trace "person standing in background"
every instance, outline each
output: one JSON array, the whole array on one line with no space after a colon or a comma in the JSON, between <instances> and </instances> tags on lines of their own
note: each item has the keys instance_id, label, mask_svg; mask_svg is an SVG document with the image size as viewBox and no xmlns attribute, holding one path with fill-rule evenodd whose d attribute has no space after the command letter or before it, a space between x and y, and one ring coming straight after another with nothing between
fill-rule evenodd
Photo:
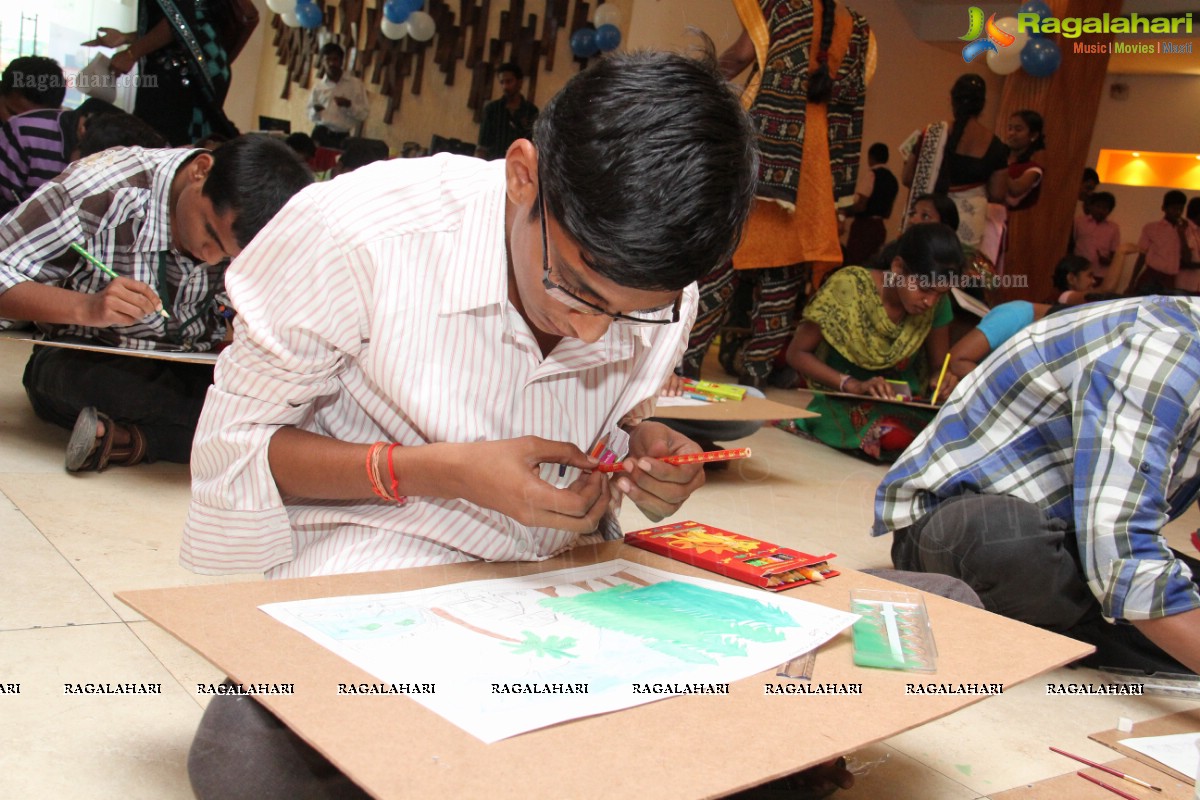
<instances>
[{"instance_id":1,"label":"person standing in background","mask_svg":"<svg viewBox=\"0 0 1200 800\"><path fill-rule=\"evenodd\" d=\"M751 64L755 65L742 98L759 131L758 145L761 153L756 201L732 261L715 268L700 281L700 308L682 366L687 377L698 377L702 360L714 336L730 317L739 284L753 285L748 334L728 348L730 363L739 383L757 388L765 386L777 358L792 336L798 303L808 282L842 264L835 198L852 196L857 176L866 87L874 65L874 43L866 18L833 0L733 0L744 30L720 58L722 72L730 80ZM722 350L726 350L727 332L722 332Z\"/></svg>"},{"instance_id":2,"label":"person standing in background","mask_svg":"<svg viewBox=\"0 0 1200 800\"><path fill-rule=\"evenodd\" d=\"M197 0L140 0L138 7L138 26L135 32L122 32L106 27L99 28L96 39L84 42L84 46L126 47L112 55L109 69L116 75L124 75L139 65L139 77L133 113L156 129L174 146L188 145L213 133L232 138L239 133L224 113L223 106L230 82L230 54L213 23L220 23L213 7Z\"/></svg>"},{"instance_id":3,"label":"person standing in background","mask_svg":"<svg viewBox=\"0 0 1200 800\"><path fill-rule=\"evenodd\" d=\"M485 104L476 153L477 157L493 160L504 158L511 144L518 139L528 139L532 137L533 126L539 112L537 106L527 100L522 93L523 73L519 66L509 61L500 65L497 74L503 97Z\"/></svg>"},{"instance_id":4,"label":"person standing in background","mask_svg":"<svg viewBox=\"0 0 1200 800\"><path fill-rule=\"evenodd\" d=\"M370 111L365 88L361 80L344 71L345 50L335 42L329 42L321 48L320 55L324 76L315 84L308 106L309 118L316 124L312 132L312 139L318 146L341 149L344 142L354 128L365 120Z\"/></svg>"},{"instance_id":5,"label":"person standing in background","mask_svg":"<svg viewBox=\"0 0 1200 800\"><path fill-rule=\"evenodd\" d=\"M868 168L855 195L855 202L846 213L853 217L844 251L844 263L854 265L864 265L881 250L887 239L886 221L891 216L899 185L895 176L886 166L890 156L889 149L885 143L878 142L871 145L868 151Z\"/></svg>"}]
</instances>

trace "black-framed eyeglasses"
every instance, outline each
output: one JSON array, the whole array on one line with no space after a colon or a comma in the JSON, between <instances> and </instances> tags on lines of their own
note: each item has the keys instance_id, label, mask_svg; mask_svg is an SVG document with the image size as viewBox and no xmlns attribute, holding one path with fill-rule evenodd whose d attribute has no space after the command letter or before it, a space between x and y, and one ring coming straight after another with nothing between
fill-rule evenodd
<instances>
[{"instance_id":1,"label":"black-framed eyeglasses","mask_svg":"<svg viewBox=\"0 0 1200 800\"><path fill-rule=\"evenodd\" d=\"M610 317L614 324L633 326L664 325L678 322L682 295L678 296L671 305L671 318L650 318L634 315L611 312L576 295L566 288L554 282L550 276L550 266L548 258L548 234L546 220L546 209L541 184L539 179L538 197L543 249L543 286L547 293L557 301L579 313L591 316L604 315ZM669 307L663 305L661 308L648 310L646 314L660 314Z\"/></svg>"}]
</instances>

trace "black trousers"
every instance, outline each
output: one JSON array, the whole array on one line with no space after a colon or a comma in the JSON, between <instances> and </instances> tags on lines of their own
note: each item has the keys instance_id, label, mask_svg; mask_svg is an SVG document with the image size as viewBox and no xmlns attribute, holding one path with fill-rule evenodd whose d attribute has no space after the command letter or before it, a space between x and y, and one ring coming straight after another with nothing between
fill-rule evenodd
<instances>
[{"instance_id":1,"label":"black trousers","mask_svg":"<svg viewBox=\"0 0 1200 800\"><path fill-rule=\"evenodd\" d=\"M1129 624L1105 622L1099 604L1087 586L1077 550L1076 537L1064 522L1048 518L1039 507L1014 497L970 494L943 502L937 509L910 527L895 532L891 554L896 569L936 573L958 578L975 590L987 610L1095 645L1097 652L1081 661L1086 666L1188 673L1186 668ZM1200 575L1200 562L1176 552L1176 557L1192 565L1193 575Z\"/></svg>"},{"instance_id":2,"label":"black trousers","mask_svg":"<svg viewBox=\"0 0 1200 800\"><path fill-rule=\"evenodd\" d=\"M148 461L163 460L181 463L189 462L193 437L207 390L213 379L213 366L43 346L36 346L24 372L23 382L34 411L42 419L70 430L83 407L94 406L117 422L137 425L145 435Z\"/></svg>"}]
</instances>

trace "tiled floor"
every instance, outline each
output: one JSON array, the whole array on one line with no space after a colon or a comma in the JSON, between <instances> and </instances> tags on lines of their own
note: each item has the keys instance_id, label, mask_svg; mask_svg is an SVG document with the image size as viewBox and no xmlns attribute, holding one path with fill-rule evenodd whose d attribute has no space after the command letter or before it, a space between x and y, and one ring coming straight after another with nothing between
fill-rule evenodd
<instances>
[{"instance_id":1,"label":"tiled floor","mask_svg":"<svg viewBox=\"0 0 1200 800\"><path fill-rule=\"evenodd\" d=\"M177 566L178 535L188 500L188 475L183 465L158 464L72 477L61 468L67 434L35 419L19 383L29 344L0 340L0 642L0 685L20 681L21 694L0 694L0 798L106 798L162 800L191 797L185 773L185 753L204 704L192 691L196 683L220 680L218 670L113 598L114 590L212 582ZM1069 771L1073 767L1046 749L1051 744L1103 761L1113 754L1086 739L1088 733L1114 726L1120 715L1144 720L1193 705L1154 698L1046 698L1042 680L1007 688L1003 694L854 754L850 763L860 774L857 788L840 796L870 800L969 800ZM686 516L804 549L825 547L839 553L839 564L854 567L888 566L888 540L867 537L873 491L884 470L772 429L764 429L746 441L755 457L711 476L708 485L685 506ZM88 681L162 683L161 696L68 696L62 684ZM1194 511L1172 526L1172 536L1181 547L1200 519ZM622 516L627 530L647 525L636 509ZM1086 680L1080 673L1062 671L1047 679Z\"/></svg>"}]
</instances>

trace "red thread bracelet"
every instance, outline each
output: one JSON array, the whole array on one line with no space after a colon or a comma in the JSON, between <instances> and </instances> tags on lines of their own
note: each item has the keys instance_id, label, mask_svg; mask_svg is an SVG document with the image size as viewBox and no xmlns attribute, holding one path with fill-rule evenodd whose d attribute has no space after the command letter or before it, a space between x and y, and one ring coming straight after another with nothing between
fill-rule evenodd
<instances>
[{"instance_id":1,"label":"red thread bracelet","mask_svg":"<svg viewBox=\"0 0 1200 800\"><path fill-rule=\"evenodd\" d=\"M398 479L396 474L392 457L393 451L400 445L397 443L391 443L388 447L386 455L393 499L398 503L403 503L404 499L398 494Z\"/></svg>"}]
</instances>

